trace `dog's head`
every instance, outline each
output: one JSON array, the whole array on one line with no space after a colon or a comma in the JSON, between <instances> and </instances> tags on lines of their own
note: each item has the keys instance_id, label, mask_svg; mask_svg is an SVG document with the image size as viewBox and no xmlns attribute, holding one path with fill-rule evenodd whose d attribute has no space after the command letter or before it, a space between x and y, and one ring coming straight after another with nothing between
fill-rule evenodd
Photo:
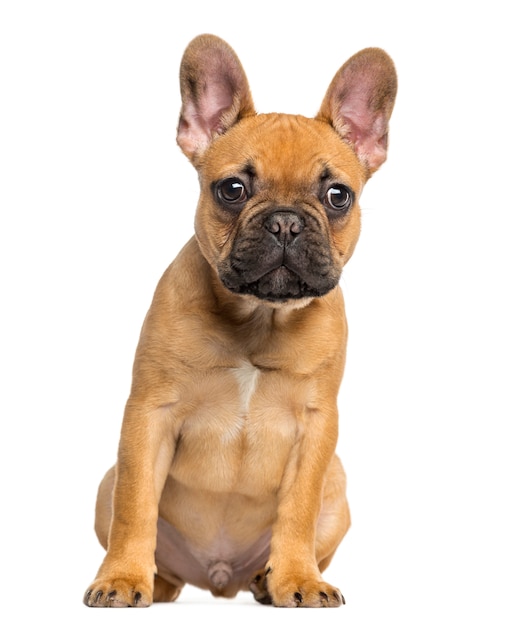
<instances>
[{"instance_id":1,"label":"dog's head","mask_svg":"<svg viewBox=\"0 0 511 626\"><path fill-rule=\"evenodd\" d=\"M362 50L347 61L333 78L315 119L285 114L256 114L245 73L235 53L223 40L211 35L203 35L194 39L185 51L181 66L182 107L177 138L179 145L198 171L201 190L195 221L197 239L202 252L226 288L232 292L251 296L274 305L306 303L311 298L325 295L338 284L342 269L354 250L360 231L359 198L364 184L386 159L388 127L397 89L397 79L392 61L384 51L374 48Z\"/></svg>"}]
</instances>

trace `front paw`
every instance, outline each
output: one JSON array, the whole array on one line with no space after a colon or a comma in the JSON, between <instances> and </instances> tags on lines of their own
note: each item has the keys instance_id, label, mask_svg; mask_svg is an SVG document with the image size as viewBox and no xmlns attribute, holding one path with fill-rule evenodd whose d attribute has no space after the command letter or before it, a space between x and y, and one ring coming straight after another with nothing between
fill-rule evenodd
<instances>
[{"instance_id":1,"label":"front paw","mask_svg":"<svg viewBox=\"0 0 511 626\"><path fill-rule=\"evenodd\" d=\"M295 574L279 575L270 568L263 573L259 572L250 584L250 588L256 600L264 604L272 604L278 607L307 607L311 608L330 607L338 607L345 604L345 599L339 590L325 582L321 578L317 579L313 576L300 576Z\"/></svg>"},{"instance_id":2,"label":"front paw","mask_svg":"<svg viewBox=\"0 0 511 626\"><path fill-rule=\"evenodd\" d=\"M98 577L87 590L83 600L86 605L90 607L147 607L152 603L153 591L153 581L148 583L143 577L129 576L121 576L112 577Z\"/></svg>"}]
</instances>

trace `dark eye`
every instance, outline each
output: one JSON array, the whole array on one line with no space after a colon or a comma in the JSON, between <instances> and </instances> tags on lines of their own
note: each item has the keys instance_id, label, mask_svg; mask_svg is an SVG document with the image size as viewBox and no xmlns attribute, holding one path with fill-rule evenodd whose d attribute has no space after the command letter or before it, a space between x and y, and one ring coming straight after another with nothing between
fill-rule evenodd
<instances>
[{"instance_id":1,"label":"dark eye","mask_svg":"<svg viewBox=\"0 0 511 626\"><path fill-rule=\"evenodd\" d=\"M341 211L346 212L351 206L353 202L353 192L347 187L340 184L335 184L328 189L325 195L324 203L327 208L338 212Z\"/></svg>"},{"instance_id":2,"label":"dark eye","mask_svg":"<svg viewBox=\"0 0 511 626\"><path fill-rule=\"evenodd\" d=\"M243 182L236 178L228 178L218 183L216 187L217 196L221 203L231 205L244 203L248 198L247 190Z\"/></svg>"}]
</instances>

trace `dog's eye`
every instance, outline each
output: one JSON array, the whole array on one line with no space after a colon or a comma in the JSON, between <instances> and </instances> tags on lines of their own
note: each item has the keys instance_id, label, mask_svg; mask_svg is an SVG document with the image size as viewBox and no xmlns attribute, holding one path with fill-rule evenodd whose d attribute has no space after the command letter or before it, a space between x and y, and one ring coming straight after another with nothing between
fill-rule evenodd
<instances>
[{"instance_id":1,"label":"dog's eye","mask_svg":"<svg viewBox=\"0 0 511 626\"><path fill-rule=\"evenodd\" d=\"M347 187L340 184L335 184L326 191L324 202L326 207L337 212L341 211L345 212L350 208L353 202L353 192Z\"/></svg>"},{"instance_id":2,"label":"dog's eye","mask_svg":"<svg viewBox=\"0 0 511 626\"><path fill-rule=\"evenodd\" d=\"M228 178L218 183L217 188L217 196L222 203L231 205L234 204L239 204L245 202L248 197L247 191L243 182L237 178Z\"/></svg>"}]
</instances>

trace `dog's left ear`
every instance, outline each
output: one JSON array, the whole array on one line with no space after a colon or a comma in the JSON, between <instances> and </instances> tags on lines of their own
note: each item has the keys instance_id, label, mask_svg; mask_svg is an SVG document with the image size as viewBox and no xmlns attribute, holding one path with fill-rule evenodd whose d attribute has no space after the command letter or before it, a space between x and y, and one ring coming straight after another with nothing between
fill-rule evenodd
<instances>
[{"instance_id":1,"label":"dog's left ear","mask_svg":"<svg viewBox=\"0 0 511 626\"><path fill-rule=\"evenodd\" d=\"M180 81L182 105L177 134L177 142L188 158L193 162L203 153L215 136L222 134L240 119L250 115L256 115L247 79L241 63L233 50L225 41L214 35L205 34L197 37L190 42L183 55L180 71Z\"/></svg>"},{"instance_id":2,"label":"dog's left ear","mask_svg":"<svg viewBox=\"0 0 511 626\"><path fill-rule=\"evenodd\" d=\"M352 56L339 70L333 79L324 98L317 118L330 123L342 137L350 143L360 160L367 168L369 176L386 160L388 139L388 124L393 108L397 91L397 77L394 65L387 53L378 48L367 48Z\"/></svg>"}]
</instances>

